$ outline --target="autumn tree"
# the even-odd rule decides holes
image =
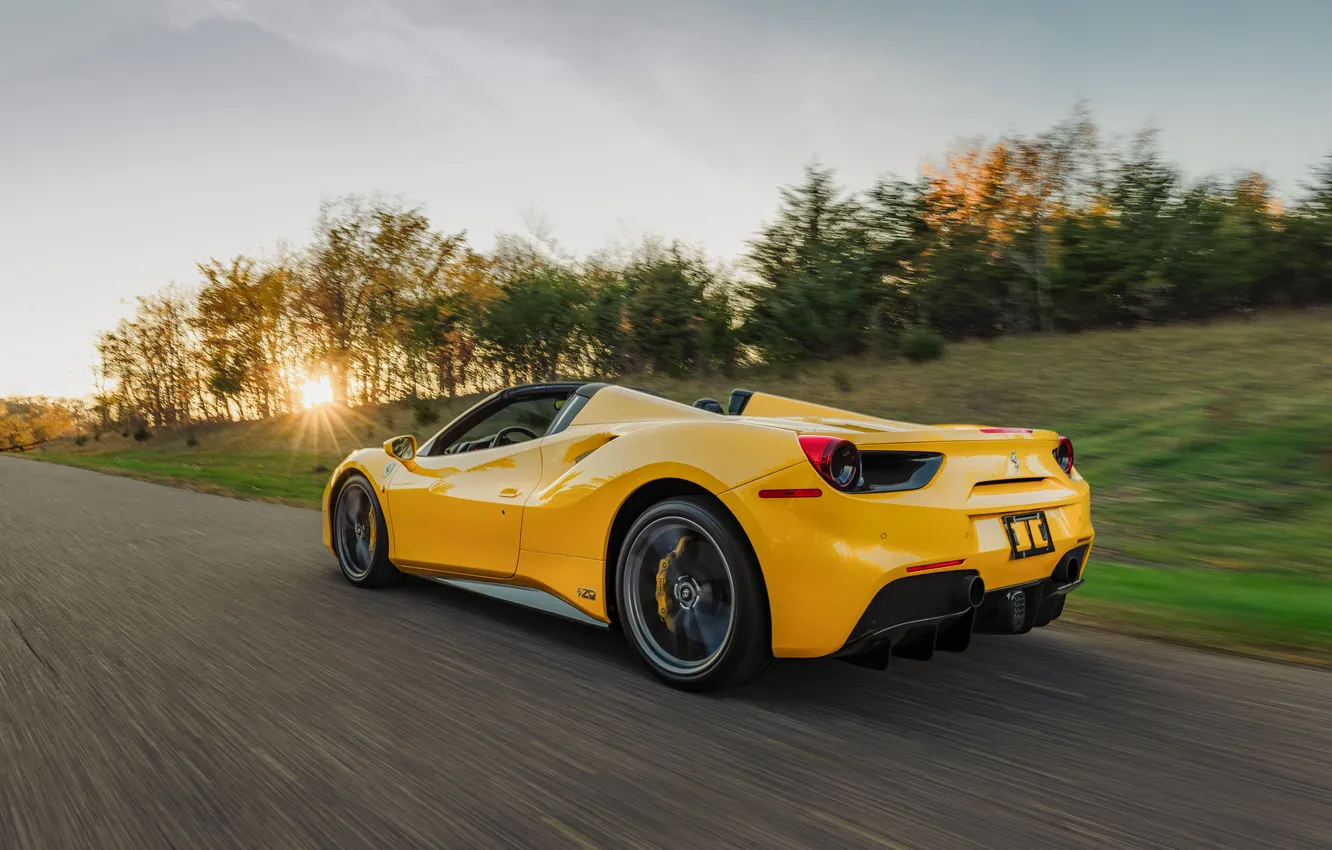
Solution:
[[[433,231],[422,211],[386,202],[368,203],[352,196],[325,203],[317,224],[314,243],[302,268],[294,305],[311,345],[310,360],[328,370],[336,403],[347,404],[351,380],[359,382],[362,400],[376,401],[393,390],[399,365],[402,311],[405,298],[436,294],[462,241],[462,236],[446,236]]]
[[[191,321],[200,334],[207,362],[209,384],[224,401],[245,396],[252,398],[259,415],[266,417],[289,405],[288,390],[291,378],[286,368],[292,341],[289,332],[288,300],[292,289],[292,271],[279,263],[260,268],[256,261],[244,256],[238,256],[226,263],[216,260],[198,266],[205,283],[197,297],[197,310]]]
[[[208,398],[201,392],[202,356],[192,330],[195,305],[193,294],[172,286],[156,294],[138,298],[134,318],[121,320],[113,331],[102,334],[97,341],[101,371],[108,384],[113,386],[111,403],[117,408],[120,421],[136,421],[158,426],[188,422],[197,415],[207,415]]]
[[[89,413],[83,401],[76,399],[52,398],[40,396],[0,398],[0,451],[26,450],[43,443],[61,438],[89,425]]]

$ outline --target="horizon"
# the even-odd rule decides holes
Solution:
[[[1321,34],[1332,31],[1332,7],[1311,2],[1281,3],[1284,15],[1235,3],[1123,4],[1113,9],[1071,10],[1054,3],[1028,3],[1016,15],[963,1],[917,10],[846,1],[814,9],[795,3],[682,3],[667,9],[595,2],[510,4],[500,11],[474,3],[375,2],[326,4],[317,15],[310,3],[62,0],[3,13],[0,29],[0,100],[17,130],[0,139],[0,217],[11,240],[0,259],[0,395],[86,396],[92,389],[93,336],[133,311],[135,296],[199,281],[194,264],[305,242],[323,198],[351,193],[394,195],[424,208],[438,230],[462,231],[479,250],[538,221],[577,257],[651,233],[697,246],[715,260],[740,261],[747,242],[777,210],[779,188],[799,181],[803,167],[814,160],[834,169],[841,184],[858,192],[882,174],[913,177],[962,139],[1040,132],[1084,99],[1109,137],[1156,126],[1164,154],[1191,178],[1259,170],[1285,199],[1332,149],[1332,116],[1304,102],[1332,76]],[[936,44],[949,44],[957,55],[940,63]]]

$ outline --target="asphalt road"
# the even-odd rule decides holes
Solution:
[[[1027,636],[978,638],[969,652],[921,663],[902,660],[882,674],[831,661],[787,663],[757,683],[716,697],[676,693],[647,678],[621,642],[603,632],[421,580],[380,592],[347,586],[318,540],[318,516],[310,511],[244,502],[0,456],[0,848],[604,847],[1051,848],[1094,847],[1332,847],[1332,676],[1322,672],[1213,656],[1053,627]]]

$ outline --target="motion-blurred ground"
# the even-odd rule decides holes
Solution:
[[[978,635],[967,652],[872,671],[828,659],[784,663],[756,682],[715,696],[678,693],[651,680],[621,639],[605,632],[418,579],[376,592],[351,588],[318,540],[319,515],[307,510],[228,499],[0,456],[0,846],[3,850],[249,848],[640,848],[800,848],[949,850],[1113,848],[1327,848],[1332,837],[1332,730],[1326,722],[1332,679],[1325,671],[1223,657],[1069,628],[1062,620],[1025,636]]]

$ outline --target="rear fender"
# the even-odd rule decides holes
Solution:
[[[543,481],[528,501],[524,514],[521,549],[604,560],[613,521],[625,501],[642,486],[661,479],[681,479],[716,495],[805,460],[791,431],[751,425],[719,417],[715,420],[654,425],[618,433],[603,426],[575,426],[542,442]]]

